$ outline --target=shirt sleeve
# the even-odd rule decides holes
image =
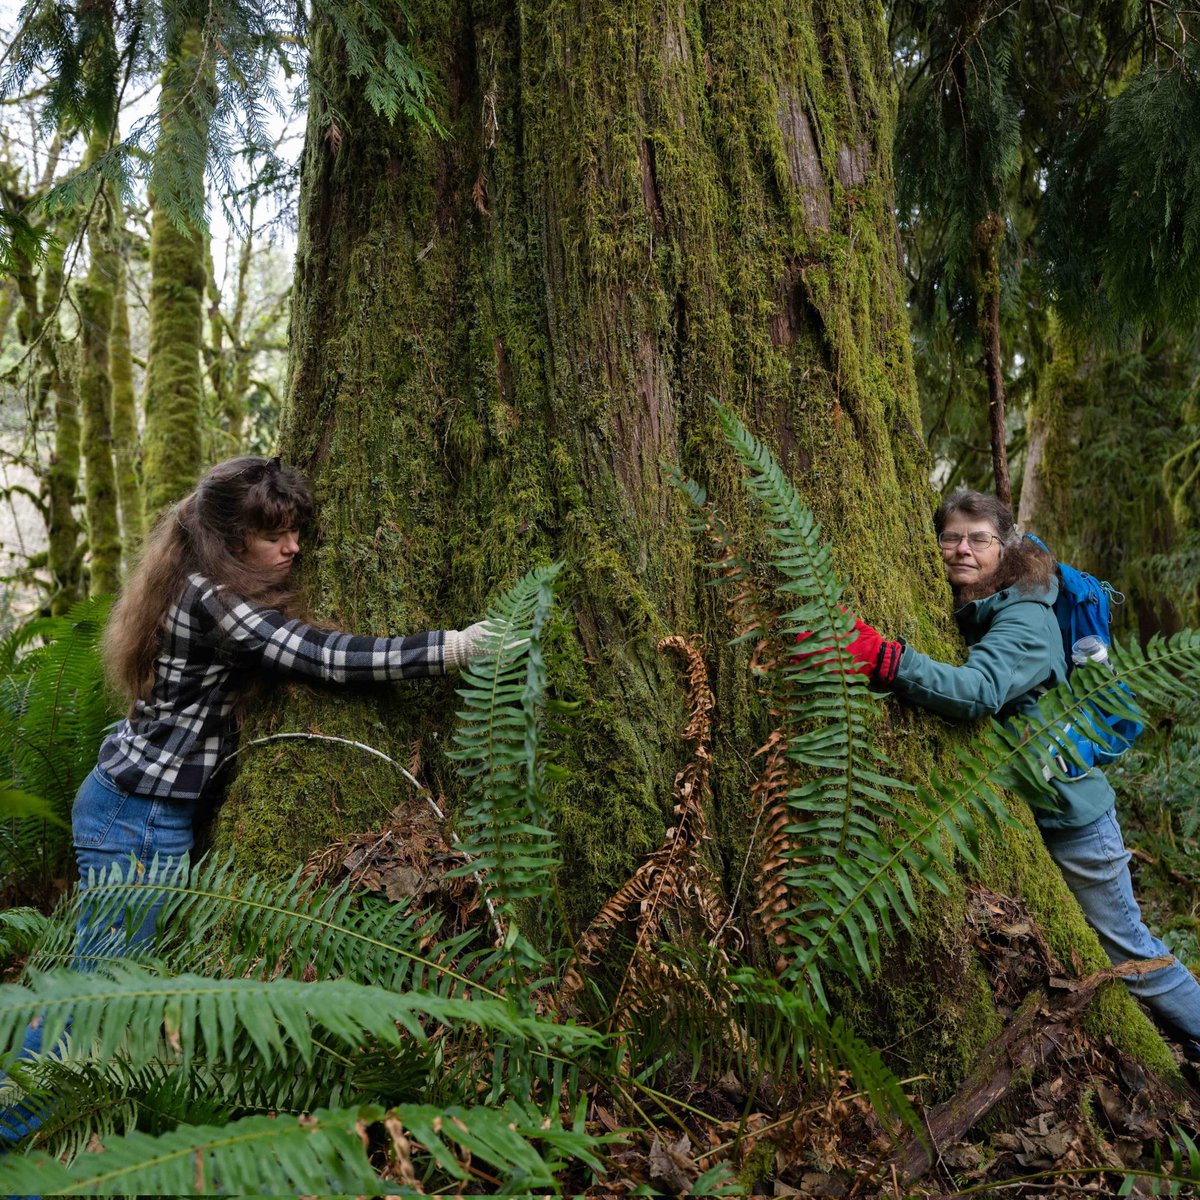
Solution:
[[[950,718],[973,719],[998,714],[1009,701],[1030,691],[1046,681],[1051,673],[1045,642],[1035,622],[1028,621],[1020,611],[1023,605],[1012,605],[997,614],[984,636],[970,649],[966,662],[960,666],[944,663],[905,646],[894,683],[895,692],[916,703]]]
[[[444,674],[444,631],[433,631],[400,637],[368,637],[318,629],[299,620],[289,619],[277,610],[259,607],[228,593],[218,596],[216,587],[208,587],[201,597],[205,609],[215,622],[214,638],[222,648],[231,652],[245,665],[257,664],[282,675],[312,678],[338,683],[382,681]]]

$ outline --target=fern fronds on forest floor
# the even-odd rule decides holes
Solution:
[[[34,900],[47,907],[54,898],[53,879],[69,875],[71,805],[78,786],[94,767],[97,747],[118,713],[106,686],[98,648],[111,597],[95,597],[78,603],[63,617],[37,618],[14,631],[0,643],[0,792],[10,791],[14,802],[0,812],[0,892],[16,893],[23,902]],[[17,805],[18,793],[39,800],[41,805]]]

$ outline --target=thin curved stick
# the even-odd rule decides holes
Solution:
[[[381,759],[396,769],[423,797],[438,820],[444,822],[447,817],[434,799],[430,789],[399,763],[383,752],[367,744],[338,736],[299,732],[284,732],[257,738],[240,746],[220,761],[213,773],[214,778],[234,757],[253,747],[280,740],[315,740],[340,744],[359,749]],[[506,935],[479,872],[474,870],[472,874],[478,884],[497,936],[502,944]],[[473,861],[471,856],[464,850],[456,833],[451,830],[450,837],[458,850],[468,862]]]

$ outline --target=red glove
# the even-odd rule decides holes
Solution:
[[[851,670],[868,675],[874,685],[889,687],[895,679],[903,648],[901,643],[884,640],[874,628],[855,616],[855,636],[845,647],[846,652],[857,661]],[[795,638],[799,642],[813,635],[808,632],[802,632]]]
[[[883,686],[891,686],[896,676],[903,648],[901,643],[884,640],[874,628],[855,616],[856,637],[847,645],[847,651],[859,661],[859,673],[869,674],[872,683]]]

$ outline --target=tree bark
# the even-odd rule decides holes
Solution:
[[[217,282],[210,248],[206,255],[209,338],[204,351],[208,366],[208,376],[214,398],[215,436],[225,442],[231,455],[241,452],[244,436],[245,396],[249,386],[250,356],[244,344],[244,326],[248,276],[254,241],[248,236],[239,242],[232,313],[227,320],[222,308],[223,297]],[[253,206],[251,202],[249,219],[253,228]]]
[[[49,416],[52,422],[53,447],[41,481],[42,509],[47,515],[47,566],[50,578],[50,592],[46,605],[53,616],[67,612],[82,596],[82,530],[74,509],[80,474],[80,422],[77,392],[69,371],[64,370],[57,311],[63,283],[65,238],[48,253],[40,282],[31,268],[18,272],[17,283],[23,305],[20,323],[21,341],[36,348],[36,365],[31,369],[32,409],[36,425]]]
[[[280,448],[315,480],[321,515],[307,542],[304,574],[322,619],[364,633],[465,625],[528,566],[564,558],[569,622],[552,644],[556,693],[581,702],[576,735],[563,739],[553,803],[567,867],[560,877],[571,919],[582,923],[662,840],[685,715],[673,666],[655,655],[661,635],[702,634],[717,702],[711,821],[730,897],[751,856],[750,761],[766,730],[706,562],[683,505],[659,473],[665,461],[705,482],[753,554],[763,548],[708,398],[729,402],[769,442],[822,524],[856,610],[881,629],[949,659],[958,651],[936,547],[896,245],[890,158],[895,107],[885,33],[877,6],[824,2],[803,9],[760,3],[601,6],[415,5],[416,51],[444,84],[446,140],[374,116],[333,32],[317,20],[312,30],[313,101],[302,171],[301,223],[291,330],[291,375]],[[399,799],[391,776],[354,752],[287,742],[246,754],[217,835],[254,869],[281,870],[329,839],[379,821]],[[851,1018],[944,1086],[961,1077],[996,1026],[995,1011],[961,926],[962,884],[957,878],[899,954],[919,955],[927,967],[915,980],[899,959]],[[452,725],[453,685],[438,680],[348,695],[293,688],[254,725],[254,732],[313,728],[371,742],[404,761],[416,756],[433,791],[454,794],[454,778],[439,750]],[[1036,835],[1025,829],[986,852],[995,890],[1024,887],[1061,949],[1077,944],[1094,967],[1106,964]],[[895,704],[880,723],[879,738],[910,778],[955,766],[946,726]],[[1126,998],[1114,997],[1105,1015],[1115,1036],[1166,1062],[1164,1049]]]
[[[112,430],[115,474],[121,520],[123,557],[126,563],[130,562],[140,546],[145,532],[145,516],[139,471],[141,448],[134,384],[127,290],[129,284],[123,244],[117,260],[117,276],[114,287],[113,323],[110,340],[110,374],[112,382]],[[119,227],[122,222],[119,201],[115,208]]]
[[[103,184],[91,214],[88,230],[90,261],[86,281],[75,288],[81,322],[79,387],[82,423],[86,515],[88,530],[90,579],[89,588],[91,595],[116,593],[120,579],[121,542],[112,435],[112,381],[110,373],[110,339],[113,322],[114,290],[121,269],[113,240],[114,218],[107,186]],[[89,147],[89,157],[99,157],[107,143],[107,132],[96,131]]]
[[[203,150],[207,143],[206,110],[200,95],[209,84],[198,23],[184,30],[165,70],[159,104],[161,128],[150,192],[152,211],[150,259],[150,343],[145,396],[144,481],[146,510],[150,518],[188,491],[195,482],[202,466],[201,419],[203,392],[200,360],[205,280],[204,238],[183,207],[189,198],[203,195]]]

